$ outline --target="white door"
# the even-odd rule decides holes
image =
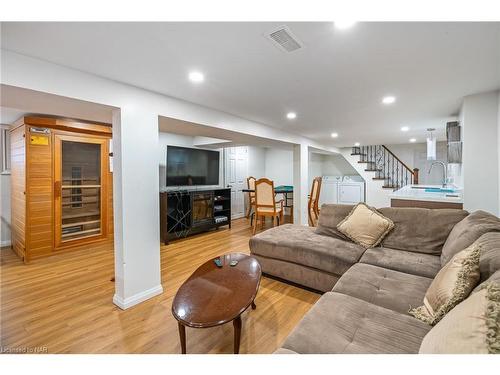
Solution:
[[[244,194],[241,190],[247,187],[246,183],[248,164],[248,148],[241,146],[239,147],[230,147],[225,149],[225,175],[226,187],[231,187],[231,213],[232,219],[244,217]]]

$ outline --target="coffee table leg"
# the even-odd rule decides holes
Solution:
[[[255,301],[253,301],[251,306],[253,310],[254,309],[255,311],[256,307]]]
[[[178,321],[178,326],[180,339],[181,347],[182,354],[186,354],[186,339],[185,326],[179,322]]]
[[[238,317],[233,320],[234,332],[234,354],[239,354],[240,339],[241,333],[241,328],[242,324],[240,315]]]

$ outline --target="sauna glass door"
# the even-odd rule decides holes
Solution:
[[[56,136],[55,179],[56,198],[55,202],[56,234],[56,246],[60,246],[71,241],[82,240],[104,235],[105,221],[103,207],[106,203],[105,199],[106,163],[106,141],[101,139],[95,139],[88,137]]]

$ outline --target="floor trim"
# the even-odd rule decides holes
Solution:
[[[0,247],[10,247],[11,245],[11,240],[7,240],[5,241],[1,241],[0,243]]]
[[[155,296],[159,295],[163,293],[163,288],[161,284],[154,287],[124,299],[119,296],[115,294],[113,297],[113,303],[121,309],[125,310]]]

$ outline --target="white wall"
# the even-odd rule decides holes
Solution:
[[[10,182],[10,174],[0,174],[0,246],[10,246],[11,238],[11,213]]]
[[[499,195],[500,185],[499,128],[499,91],[468,96],[464,98],[462,109],[463,115],[462,125],[463,135],[463,168],[464,190],[464,208],[470,211],[483,210],[499,215],[500,209]]]
[[[293,174],[294,171],[293,166],[294,161],[293,156],[293,151],[273,148],[267,148],[265,156],[265,177],[266,177],[274,181],[275,186],[284,185],[294,185]]]
[[[349,175],[360,175],[343,156],[334,154],[331,155],[314,152],[309,152],[309,177],[308,182],[310,187],[312,184],[312,180],[316,177],[320,176]]]
[[[266,173],[265,169],[266,157],[266,148],[255,146],[248,146],[248,175],[254,177],[258,179],[264,177],[265,177]]]

